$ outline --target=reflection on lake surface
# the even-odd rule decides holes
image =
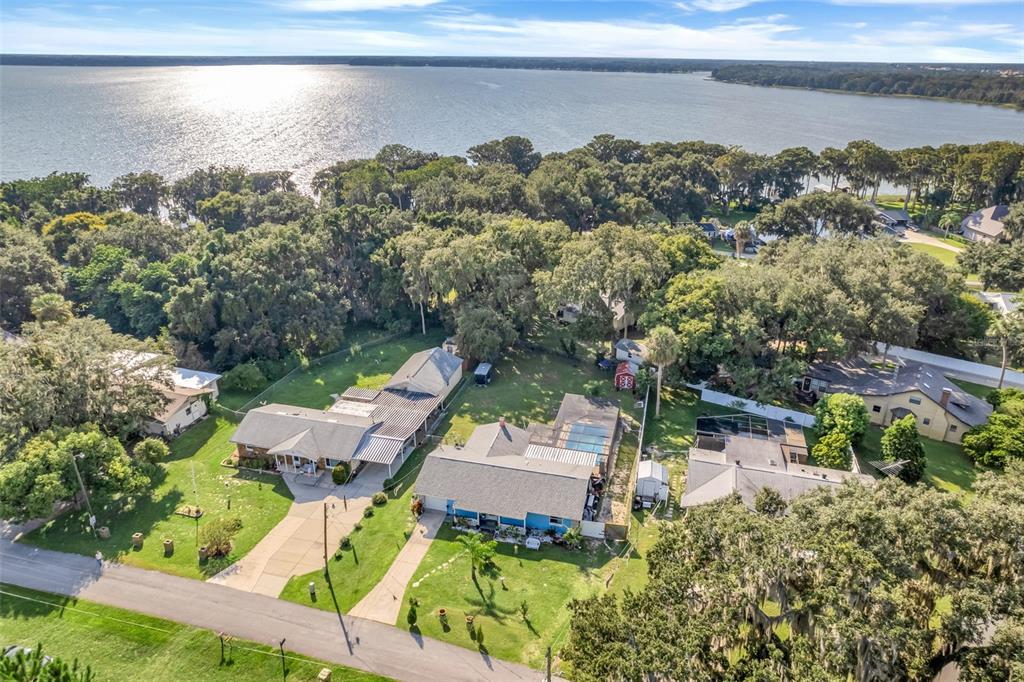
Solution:
[[[120,173],[151,169],[173,178],[208,164],[244,164],[254,170],[293,169],[302,185],[319,169],[339,159],[369,156],[392,141],[444,154],[463,154],[468,147],[490,139],[515,134],[528,136],[541,151],[563,150],[586,143],[593,135],[606,132],[643,141],[700,139],[738,145],[759,153],[803,144],[815,150],[867,138],[890,148],[1006,139],[1024,141],[1024,115],[1009,109],[920,99],[857,96],[715,83],[702,74],[643,74],[487,69],[261,65],[139,68],[0,66],[0,175],[5,179],[38,175],[57,170],[82,170],[103,185]]]

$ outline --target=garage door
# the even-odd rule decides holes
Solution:
[[[443,498],[431,496],[421,496],[424,508],[430,510],[445,512],[447,511],[447,501]]]

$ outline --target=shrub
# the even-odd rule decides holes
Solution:
[[[363,517],[365,518],[369,518],[373,516],[374,514],[374,509],[372,505],[366,507],[363,512]]]
[[[252,391],[266,384],[267,380],[263,373],[257,365],[252,362],[246,362],[236,366],[224,373],[222,381],[223,387],[227,389],[238,389],[244,391]]]
[[[856,444],[860,442],[870,423],[870,417],[864,401],[861,397],[853,394],[838,393],[827,395],[821,399],[815,407],[816,424],[815,428],[818,435],[822,437],[837,431],[846,435],[851,443]]]
[[[344,484],[348,479],[352,468],[348,462],[341,462],[333,467],[331,475],[332,475],[332,481],[337,485]]]
[[[169,456],[170,451],[167,445],[161,439],[151,437],[146,438],[136,445],[133,454],[136,459],[151,464],[155,464],[164,460]]]
[[[351,539],[349,535],[345,535],[340,539],[339,546],[340,550],[346,550],[351,548]]]
[[[851,467],[850,440],[846,434],[840,431],[834,431],[822,437],[812,450],[812,455],[819,466],[836,469],[840,469],[848,471]]]
[[[372,497],[372,501],[373,505],[381,506],[387,503],[388,499],[387,495],[383,492],[376,492]]]
[[[420,498],[416,498],[411,501],[410,505],[410,509],[411,513],[418,517],[423,513],[423,503]]]
[[[925,468],[925,455],[923,446],[920,441],[915,418],[912,414],[894,421],[885,430],[881,439],[881,451],[885,460],[894,462],[901,461],[906,461],[899,474],[900,478],[909,483],[917,482],[921,477]]]
[[[573,549],[577,549],[582,546],[582,536],[579,526],[575,526],[570,528],[563,534],[562,538],[568,548]]]
[[[784,513],[787,507],[787,503],[779,491],[774,488],[766,486],[759,490],[755,497],[754,504],[756,512],[765,516],[775,517],[780,516]]]
[[[418,618],[417,609],[415,605],[411,605],[407,614],[407,622],[410,628],[415,628]]]
[[[242,520],[238,517],[223,517],[210,521],[200,529],[200,542],[207,547],[210,556],[223,556],[231,552],[232,538],[242,526]]]
[[[362,523],[358,521],[354,524],[353,529],[354,531],[358,531],[362,529],[363,527]]]

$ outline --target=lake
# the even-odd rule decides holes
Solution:
[[[501,69],[260,65],[254,66],[142,67],[0,67],[0,175],[4,180],[64,170],[85,171],[100,185],[125,172],[151,169],[173,179],[208,164],[243,164],[254,170],[292,169],[301,185],[307,183],[315,171],[337,160],[370,156],[388,142],[446,154],[464,154],[468,146],[512,134],[528,136],[540,151],[564,150],[584,144],[596,134],[609,133],[646,142],[704,139],[766,153],[801,144],[816,150],[866,138],[889,148],[1002,140],[1024,141],[1024,114],[989,106],[905,98],[872,97],[716,83],[699,74],[608,73]]]

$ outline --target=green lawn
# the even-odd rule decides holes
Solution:
[[[276,649],[243,640],[232,640],[226,652],[225,662],[221,664],[221,644],[215,633],[117,608],[7,585],[0,585],[0,641],[5,645],[16,644],[33,648],[41,644],[43,653],[90,666],[97,680],[145,680],[149,682],[178,682],[184,680],[315,680],[321,668],[331,668],[335,682],[366,682],[387,680],[382,677],[286,652],[286,675],[282,675],[282,660]]]
[[[961,447],[957,444],[934,440],[922,437],[921,441],[925,448],[926,466],[923,479],[940,489],[957,494],[971,495],[974,479],[983,469],[977,468],[963,453]],[[875,470],[867,462],[883,459],[881,452],[881,443],[882,429],[876,426],[870,426],[861,445],[857,449],[862,468],[867,473],[876,474]]]
[[[994,388],[963,380],[950,378],[950,380],[966,392],[983,400],[985,400],[990,393],[995,390]]]
[[[487,386],[468,385],[452,408],[448,420],[438,429],[446,441],[465,440],[477,425],[494,422],[504,415],[511,424],[524,428],[532,421],[549,424],[553,422],[564,394],[577,393],[619,400],[624,412],[638,418],[640,413],[633,407],[633,396],[628,392],[617,392],[612,385],[612,373],[599,371],[593,364],[593,357],[581,353],[575,361],[554,353],[516,348],[495,364],[492,383]]]
[[[704,415],[718,415],[735,414],[740,410],[701,401],[697,392],[688,389],[663,386],[660,418],[655,417],[655,401],[652,395],[645,435],[645,445],[652,445],[663,451],[684,452],[692,445],[696,417]]]
[[[443,330],[429,330],[426,336],[416,333],[378,345],[369,345],[374,340],[384,336],[384,331],[360,328],[351,334],[345,344],[354,350],[333,355],[321,363],[311,363],[310,369],[296,372],[275,386],[266,394],[259,397],[261,402],[276,402],[319,409],[327,408],[333,401],[331,394],[340,393],[350,386],[378,387],[391,376],[385,369],[396,370],[412,353],[440,345],[446,336]],[[253,391],[222,390],[218,401],[229,409],[238,409],[266,389],[266,384]]]
[[[418,600],[418,627],[423,635],[477,650],[479,641],[472,638],[465,618],[467,614],[474,616],[474,631],[482,631],[485,653],[507,660],[523,662],[536,668],[542,667],[548,645],[557,651],[567,634],[570,615],[566,606],[571,599],[584,597],[603,590],[611,555],[599,544],[595,550],[571,551],[550,545],[535,550],[499,543],[494,569],[478,572],[476,583],[471,578],[469,558],[455,538],[459,533],[448,527],[443,527],[407,588],[399,621],[400,627],[406,627],[409,597]],[[444,626],[437,615],[440,607],[448,611],[448,626]],[[525,621],[520,612],[520,603],[527,603],[527,616]]]
[[[933,256],[942,262],[948,268],[956,268],[956,253],[948,249],[934,245],[917,242],[908,242],[907,245],[911,248],[920,252]]]
[[[212,416],[184,433],[171,444],[172,453],[150,498],[139,502],[135,509],[116,514],[112,510],[96,509],[99,526],[108,526],[112,534],[108,540],[101,540],[86,531],[87,523],[82,514],[68,513],[26,537],[25,542],[50,549],[92,555],[99,550],[107,558],[142,567],[194,578],[208,577],[240,558],[286,515],[293,499],[281,477],[241,471],[221,466],[220,462],[234,450],[229,438],[236,426],[235,422],[220,416]],[[213,519],[226,516],[238,516],[244,525],[234,538],[234,549],[230,556],[199,564],[196,547],[196,530]],[[175,514],[175,509],[185,504],[201,506],[205,513],[199,521]],[[136,531],[145,534],[142,550],[132,549],[131,537]],[[164,538],[174,539],[174,553],[165,557],[162,543]]]

